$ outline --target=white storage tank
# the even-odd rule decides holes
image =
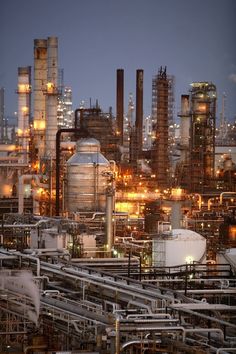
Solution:
[[[110,172],[110,162],[100,153],[100,142],[93,138],[81,139],[77,142],[77,151],[67,162],[67,175],[65,189],[65,207],[68,212],[85,211],[106,211],[106,191],[108,183],[108,172]]]
[[[153,238],[153,247],[152,254],[153,266],[160,267],[169,267],[186,264],[186,263],[190,264],[196,261],[200,261],[204,262],[205,258],[206,246],[206,239],[201,235],[193,231],[186,229],[174,229],[170,232],[164,233],[162,235],[158,235]]]

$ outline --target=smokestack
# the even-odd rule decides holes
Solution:
[[[4,89],[2,86],[0,89],[0,138],[1,144],[4,140],[4,129],[5,125],[4,110]]]
[[[18,67],[18,86],[17,90],[18,96],[18,135],[20,154],[19,162],[24,163],[28,163],[29,159],[29,125],[30,109],[31,87],[31,67],[30,66],[26,67]]]
[[[117,125],[118,133],[120,137],[121,144],[123,144],[123,130],[124,110],[124,70],[122,69],[117,69],[117,98],[116,105],[117,103],[116,112]]]
[[[142,140],[143,120],[143,70],[139,68],[136,72],[136,122],[135,122],[137,141],[137,150],[139,156],[142,151]]]

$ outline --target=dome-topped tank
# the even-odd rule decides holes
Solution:
[[[83,211],[105,211],[106,207],[105,202],[106,202],[107,174],[110,170],[110,162],[100,153],[100,142],[93,138],[81,139],[77,142],[77,151],[67,162],[67,181],[65,191],[65,196],[66,210],[70,212]]]
[[[206,239],[201,235],[191,230],[185,229],[173,229],[171,233],[165,232],[160,236],[158,235],[153,238],[153,266],[164,266],[168,267],[180,265],[188,263],[192,263],[195,261],[199,262],[204,259],[205,254],[206,250]]]

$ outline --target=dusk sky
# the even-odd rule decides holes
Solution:
[[[0,87],[5,87],[5,114],[10,115],[17,110],[17,67],[33,65],[33,39],[38,38],[46,38],[50,36],[57,36],[59,41],[59,66],[64,69],[64,84],[73,88],[73,107],[77,108],[83,99],[88,107],[90,97],[93,104],[97,98],[101,107],[106,113],[111,105],[116,112],[116,68],[123,68],[125,77],[125,112],[127,112],[127,102],[130,91],[135,96],[136,69],[144,69],[144,115],[151,114],[152,78],[160,66],[167,66],[167,73],[175,75],[176,113],[180,108],[180,95],[188,93],[191,81],[210,81],[216,85],[219,99],[217,114],[218,118],[221,110],[221,95],[226,92],[226,116],[231,121],[236,115],[236,0],[66,0],[1,0],[0,5]]]

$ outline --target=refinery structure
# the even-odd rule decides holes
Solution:
[[[9,125],[4,113],[4,88],[0,89],[0,212],[1,221],[0,244],[0,353],[92,353],[96,354],[165,353],[231,353],[236,351],[236,218],[235,214],[236,196],[236,126],[227,124],[224,111],[226,102],[224,94],[219,125],[217,121],[217,87],[211,82],[193,82],[189,91],[178,98],[174,97],[175,76],[169,74],[166,67],[160,66],[152,81],[152,114],[145,118],[143,112],[143,85],[145,74],[143,69],[136,69],[136,95],[129,94],[127,113],[125,106],[124,69],[118,68],[116,74],[116,113],[103,111],[98,102],[87,107],[83,103],[72,110],[72,89],[64,84],[63,73],[58,64],[58,39],[54,37],[34,40],[34,66],[18,67],[17,95],[18,103],[17,124],[15,128]],[[175,122],[175,100],[181,101],[181,111],[177,112],[179,123]]]

